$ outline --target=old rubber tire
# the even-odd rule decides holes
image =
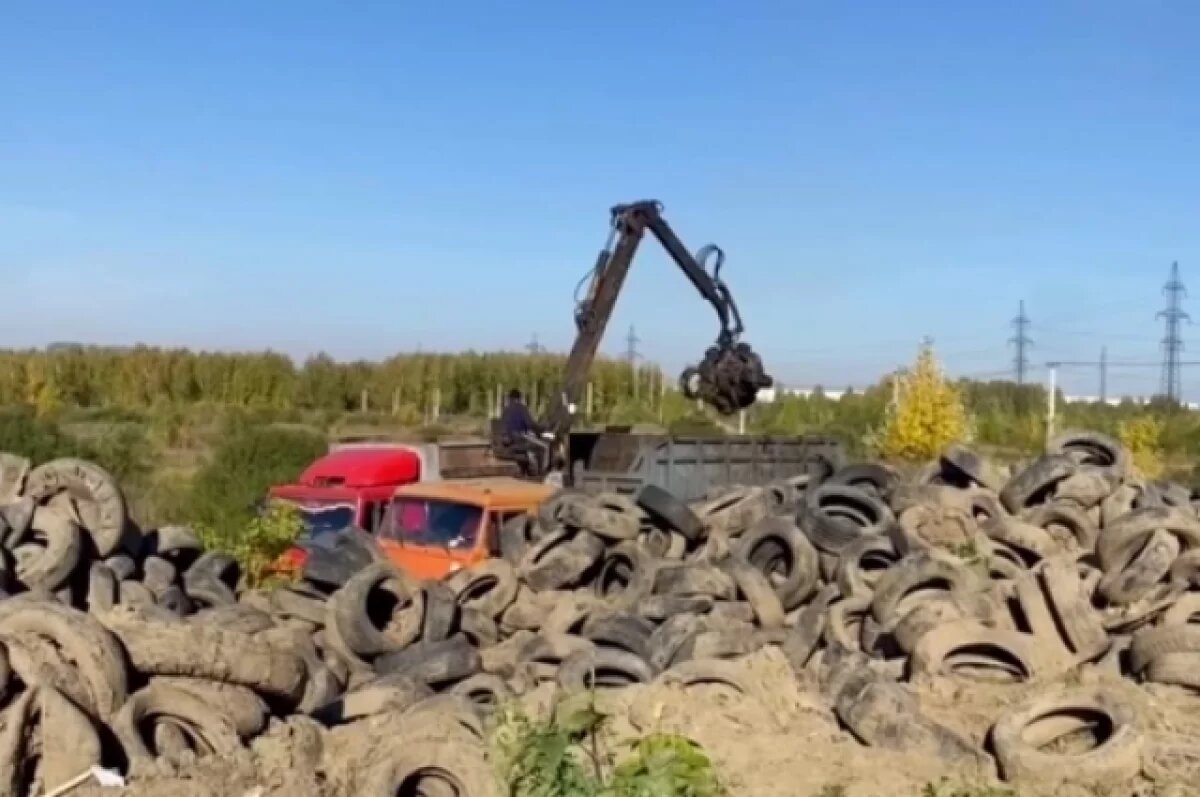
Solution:
[[[1057,673],[1061,661],[1053,656],[1048,657],[1035,636],[1019,632],[985,627],[974,620],[960,620],[937,626],[921,636],[913,649],[909,663],[909,670],[912,675],[929,677],[953,675],[977,681],[1015,683],[1026,682]]]
[[[446,582],[455,593],[458,604],[465,609],[472,609],[492,619],[498,618],[516,600],[519,587],[516,571],[506,559],[489,559],[453,574]]]
[[[631,540],[637,538],[644,516],[643,510],[629,498],[611,492],[587,496],[578,495],[562,503],[559,513],[560,521],[567,527],[589,532],[603,539],[615,542]]]
[[[1079,465],[1106,471],[1118,480],[1123,480],[1128,473],[1131,459],[1128,449],[1119,441],[1106,435],[1094,432],[1069,430],[1058,435],[1047,444],[1047,451],[1052,454],[1066,457],[1074,461]]]
[[[532,589],[538,592],[572,587],[582,582],[586,573],[598,563],[606,548],[599,538],[587,532],[573,532],[562,530],[550,534],[540,540],[527,550],[518,567],[518,572],[525,583]]]
[[[95,463],[73,458],[62,458],[49,461],[31,470],[26,480],[25,494],[39,503],[55,500],[60,495],[68,496],[79,513],[82,524],[89,534],[97,554],[102,557],[112,554],[126,542],[130,532],[130,523],[125,498],[114,477]]]
[[[160,751],[153,749],[153,733],[149,742],[145,737],[155,723],[166,723],[182,732],[191,750],[196,756],[222,758],[233,755],[242,747],[234,722],[216,707],[189,691],[164,683],[153,683],[132,695],[113,719],[112,728],[123,749],[132,774],[151,773]],[[185,763],[176,759],[175,764]]]
[[[657,523],[681,534],[690,542],[696,542],[701,538],[704,528],[701,521],[686,503],[677,498],[670,492],[656,485],[646,484],[639,492],[636,499],[637,504]]]
[[[402,650],[420,637],[425,615],[425,594],[414,580],[386,561],[367,566],[352,578],[328,600],[326,626],[334,628],[340,641],[355,655],[365,660],[381,654]]]
[[[758,568],[739,558],[733,557],[722,562],[721,569],[730,575],[742,597],[753,607],[758,624],[764,629],[783,628],[786,620],[784,608],[767,578]]]
[[[255,737],[265,729],[270,711],[265,702],[251,690],[245,687],[203,679],[175,677],[161,677],[152,679],[151,683],[184,691],[200,699],[209,707],[230,721],[238,735],[245,740]]]
[[[1053,490],[1056,484],[1074,474],[1079,466],[1071,458],[1064,456],[1045,455],[1041,457],[1008,481],[1000,493],[1001,502],[1012,514],[1018,514],[1038,504],[1043,503]]]
[[[644,658],[628,651],[606,647],[578,651],[564,659],[558,671],[557,682],[559,687],[569,692],[575,692],[603,688],[609,688],[648,683],[654,676],[654,671]]]
[[[823,486],[810,492],[799,514],[799,525],[818,550],[835,556],[860,537],[885,533],[896,520],[890,508],[877,498],[857,488],[845,486]]]
[[[14,550],[16,576],[28,589],[53,592],[62,588],[67,582],[83,556],[83,543],[80,529],[71,519],[66,512],[56,507],[37,507],[32,520],[31,537],[35,542],[26,542]]]
[[[1046,786],[1070,784],[1108,789],[1119,788],[1139,773],[1144,737],[1136,726],[1134,710],[1114,694],[1099,689],[1077,688],[1039,695],[1003,716],[993,728],[991,738],[1003,777],[1006,781],[1036,783]],[[1099,730],[1106,735],[1097,747],[1084,753],[1055,754],[1044,749],[1055,740],[1089,727]]]
[[[366,774],[363,787],[354,792],[361,797],[396,797],[403,795],[438,797],[499,797],[494,774],[478,746],[451,741],[428,741],[409,743],[402,737],[396,740],[382,760]]]
[[[420,637],[423,642],[435,642],[445,640],[459,628],[460,608],[457,602],[455,592],[446,584],[439,582],[428,582],[420,586],[424,596],[424,613]]]
[[[659,563],[636,542],[624,542],[608,550],[594,584],[594,589],[597,597],[616,608],[631,608],[649,597],[654,588]]]
[[[739,538],[734,546],[734,552],[761,572],[770,582],[785,610],[792,610],[809,598],[816,589],[819,578],[817,551],[789,517],[771,516],[760,521]]]
[[[375,670],[381,674],[403,674],[416,679],[435,689],[450,685],[478,673],[482,667],[482,660],[479,653],[464,635],[458,634],[448,639],[431,642],[417,642],[402,650],[384,655],[375,661]]]
[[[128,687],[124,656],[116,638],[91,616],[59,603],[19,596],[0,601],[0,640],[27,634],[49,640],[74,667],[85,684],[96,716],[102,720],[108,719],[125,700]]]
[[[147,622],[118,609],[103,616],[102,621],[120,641],[133,668],[144,675],[167,675],[203,678],[246,686],[261,694],[294,703],[300,699],[304,690],[306,671],[303,661],[292,652],[266,644],[251,635],[193,623],[177,623]]]
[[[7,795],[27,795],[34,779],[46,790],[64,783],[102,762],[102,742],[91,719],[65,696],[49,687],[30,687],[17,697],[6,708],[4,725],[0,732],[0,793]],[[34,734],[35,715],[38,734]]]
[[[872,494],[886,502],[900,480],[899,474],[888,466],[877,463],[858,463],[848,465],[836,471],[824,482],[824,486],[846,486],[856,488]]]

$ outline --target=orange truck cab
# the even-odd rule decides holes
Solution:
[[[462,568],[499,554],[499,529],[510,518],[532,512],[556,490],[552,486],[505,477],[413,483],[397,488],[383,506],[377,522],[369,530],[390,560],[399,568],[419,579],[439,580]],[[284,554],[273,568],[277,571],[295,570],[303,567],[307,554],[303,547],[295,546]]]
[[[532,512],[555,491],[552,486],[510,478],[495,478],[419,483],[405,486],[397,490],[374,534],[382,549],[396,566],[419,579],[441,579],[462,568],[499,555],[499,533],[501,526],[511,518]]]

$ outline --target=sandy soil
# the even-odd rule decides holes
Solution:
[[[1004,788],[994,769],[959,768],[936,757],[864,747],[842,728],[812,683],[794,677],[779,651],[770,647],[738,663],[748,694],[717,686],[680,687],[657,684],[599,693],[598,706],[610,719],[601,744],[618,758],[631,742],[648,731],[680,732],[701,744],[714,759],[732,795],[752,797],[890,797],[920,794],[925,785],[946,780],[950,786]],[[424,717],[419,723],[394,715],[380,716],[329,731],[303,717],[277,723],[237,759],[203,760],[156,777],[141,779],[122,790],[81,789],[74,793],[85,797],[219,797],[350,797],[361,793],[361,775],[411,741],[415,730],[428,739],[475,742],[462,727]],[[1037,691],[1064,685],[1093,684],[1126,698],[1135,708],[1139,729],[1147,738],[1142,775],[1132,783],[1113,784],[1108,791],[1090,792],[1022,784],[1021,796],[1052,794],[1079,797],[1083,794],[1183,797],[1200,794],[1200,698],[1174,688],[1138,685],[1094,667],[1049,684],[1008,686],[941,680],[918,689],[921,713],[985,747],[988,730],[1005,711]],[[548,710],[552,689],[544,687],[526,696],[527,707],[534,715]]]

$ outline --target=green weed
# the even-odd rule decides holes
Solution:
[[[616,763],[601,747],[598,734],[606,718],[597,711],[591,693],[581,693],[558,699],[549,720],[537,724],[515,706],[502,707],[490,739],[490,754],[505,793],[510,797],[726,797],[709,757],[691,740],[672,734],[654,734],[640,739],[623,759]]]

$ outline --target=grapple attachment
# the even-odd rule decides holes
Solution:
[[[703,360],[698,365],[685,368],[680,377],[680,389],[687,398],[701,400],[722,414],[728,415],[750,407],[755,401],[759,391],[774,384],[773,378],[766,373],[760,358],[747,343],[727,343],[714,346],[708,349]]]

